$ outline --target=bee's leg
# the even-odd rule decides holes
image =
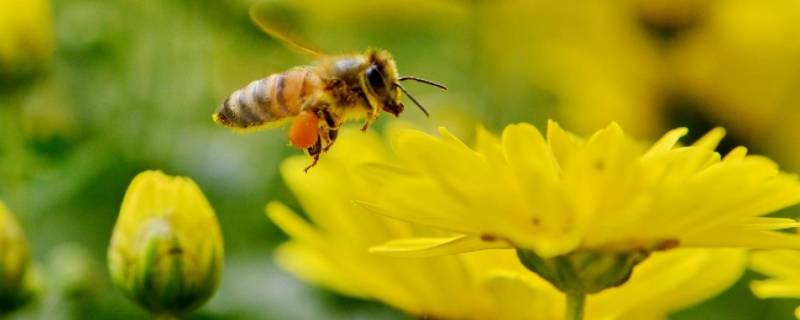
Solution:
[[[379,106],[375,104],[370,103],[370,107],[366,110],[365,122],[361,129],[364,133],[377,118],[380,112]]]
[[[326,127],[324,134],[327,142],[322,152],[327,152],[331,148],[337,137],[338,133],[338,127],[333,117],[327,109],[321,109],[321,118],[325,120]]]
[[[325,120],[326,124],[331,128],[335,128],[338,126],[337,125],[333,117],[327,109],[321,109],[320,112],[321,113],[320,117]]]
[[[331,142],[329,133],[330,129],[327,126],[323,125],[319,127],[319,139],[322,140],[323,150],[324,151],[328,150],[323,146],[328,146]]]
[[[325,146],[330,145],[331,141],[328,133],[330,129],[335,126],[335,122],[332,117],[327,108],[321,108],[316,111],[319,118],[325,121],[320,124],[320,134],[323,140]],[[327,151],[326,147],[323,151]]]
[[[319,160],[320,154],[322,150],[321,143],[320,139],[318,138],[315,144],[307,149],[307,150],[309,154],[313,159],[312,163],[303,170],[307,173],[310,169],[316,165]]]
[[[361,131],[367,131],[367,130],[375,119],[375,113],[371,110],[367,112],[367,113],[365,122],[361,129]]]
[[[313,111],[317,116],[318,118],[324,120],[320,124],[319,131],[320,129],[320,138],[323,139],[323,145],[328,146],[331,142],[330,136],[328,133],[331,128],[336,127],[335,121],[330,113],[327,109],[328,105],[320,105]],[[326,147],[323,151],[327,151]]]
[[[329,143],[324,147],[323,151],[326,152],[330,149],[336,140],[336,139],[338,135],[338,130],[333,128],[328,130]]]

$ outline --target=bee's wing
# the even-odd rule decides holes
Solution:
[[[286,18],[280,14],[285,11],[285,8],[279,7],[275,1],[263,1],[252,5],[249,12],[250,18],[262,31],[284,43],[289,47],[302,53],[318,58],[327,55],[318,49],[297,40],[296,37],[291,36],[290,28],[289,24],[285,23]]]

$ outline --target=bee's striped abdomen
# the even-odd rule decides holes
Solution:
[[[319,77],[311,71],[306,69],[298,69],[272,75],[252,82],[245,87],[236,91],[220,105],[214,116],[215,121],[229,127],[242,128],[254,127],[297,115],[306,99],[320,86]]]

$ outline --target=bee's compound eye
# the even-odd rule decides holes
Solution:
[[[301,149],[306,149],[314,145],[319,137],[319,118],[315,113],[308,111],[301,111],[295,118],[289,131],[289,138],[292,145]]]
[[[379,70],[377,66],[373,64],[373,65],[369,67],[366,71],[366,77],[369,85],[376,93],[384,88],[384,82],[383,77]]]

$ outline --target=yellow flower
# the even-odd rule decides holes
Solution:
[[[698,103],[694,109],[713,122],[725,125],[735,136],[740,137],[794,169],[800,169],[800,149],[795,146],[800,133],[800,128],[796,125],[800,120],[800,80],[796,71],[800,66],[800,42],[793,39],[800,26],[800,2],[793,0],[765,0],[761,1],[733,0],[733,1],[712,1],[707,16],[697,28],[689,32],[677,42],[671,56],[677,90]]]
[[[649,250],[676,246],[698,247],[800,248],[800,241],[776,230],[799,225],[793,219],[762,217],[771,212],[800,202],[800,184],[795,176],[780,172],[773,162],[765,157],[746,155],[746,148],[738,147],[724,157],[713,151],[725,132],[720,128],[713,130],[689,147],[675,145],[688,130],[675,128],[649,148],[625,135],[619,126],[612,124],[587,139],[581,139],[550,121],[546,140],[531,124],[508,125],[500,140],[481,130],[476,148],[470,148],[442,128],[440,139],[414,130],[399,134],[394,148],[398,161],[369,165],[370,174],[390,178],[373,179],[372,196],[363,198],[359,203],[375,212],[411,222],[454,232],[456,236],[434,239],[403,239],[373,249],[381,252],[405,255],[434,255],[490,248],[518,248],[530,250],[546,258],[578,251],[619,252]]]
[[[54,39],[49,0],[28,0],[24,1],[0,0],[0,77],[6,73],[20,71],[40,64],[49,59],[53,52]]]
[[[769,279],[753,281],[750,285],[751,289],[755,295],[760,298],[800,298],[800,252],[795,251],[777,250],[754,252],[751,257],[750,266],[753,270],[771,277]],[[795,316],[800,320],[800,306],[795,311]]]
[[[270,218],[294,239],[277,249],[276,258],[278,263],[302,278],[354,297],[378,299],[416,316],[432,315],[459,318],[488,316],[486,297],[479,294],[470,273],[460,257],[443,257],[420,261],[372,255],[367,252],[368,247],[391,239],[395,236],[410,236],[418,234],[414,226],[367,213],[358,214],[351,200],[369,193],[366,185],[357,178],[354,160],[376,161],[385,159],[386,155],[379,140],[374,136],[346,130],[342,132],[336,147],[308,175],[303,172],[308,160],[304,157],[293,157],[283,163],[281,170],[288,185],[294,192],[310,218],[319,228],[313,227],[280,203],[269,203],[267,210]]]
[[[772,161],[763,157],[748,156],[744,147],[738,147],[724,157],[713,151],[724,135],[724,130],[716,128],[689,147],[676,147],[678,140],[687,133],[686,129],[673,130],[649,147],[626,136],[618,125],[612,124],[584,140],[550,122],[546,140],[533,125],[521,124],[507,126],[500,140],[480,130],[476,148],[470,148],[443,128],[439,139],[414,130],[401,133],[394,144],[397,160],[364,165],[365,175],[372,176],[369,195],[356,202],[372,212],[453,233],[438,237],[404,237],[370,248],[372,252],[401,256],[423,257],[501,248],[515,249],[520,260],[526,267],[552,284],[567,296],[565,319],[583,319],[587,296],[625,283],[638,265],[654,251],[682,247],[800,248],[800,241],[778,230],[799,226],[796,220],[762,216],[800,202],[800,184],[795,176],[782,173]]]
[[[674,32],[691,27],[704,17],[710,5],[711,0],[637,0],[636,3],[640,19],[650,28],[655,28],[662,32]]]
[[[659,115],[661,88],[664,82],[661,70],[659,51],[636,15],[638,1],[611,1],[584,3],[576,3],[551,0],[506,0],[502,1],[473,1],[477,19],[469,22],[476,24],[483,62],[488,67],[481,70],[480,76],[487,79],[488,85],[496,84],[488,91],[501,98],[494,103],[522,104],[529,102],[518,97],[543,100],[543,105],[556,107],[554,111],[547,113],[546,108],[525,108],[525,119],[538,115],[554,114],[572,129],[592,130],[614,120],[638,135],[654,136],[664,120]],[[493,108],[492,114],[506,114],[512,108]],[[530,92],[546,92],[544,99]]]
[[[363,179],[364,162],[389,161],[389,153],[377,137],[352,130],[344,130],[336,148],[307,175],[302,172],[308,161],[305,157],[293,157],[284,162],[281,169],[284,179],[299,201],[310,221],[305,220],[280,203],[270,203],[267,207],[268,216],[290,236],[291,240],[280,246],[276,253],[277,263],[301,278],[347,295],[367,299],[375,299],[415,316],[448,319],[563,319],[564,296],[545,281],[524,269],[511,250],[485,251],[420,259],[402,259],[367,253],[370,246],[398,237],[437,236],[442,232],[371,214],[353,203],[351,199],[374,195],[369,182]],[[629,282],[622,286],[590,297],[587,302],[587,314],[590,319],[635,319],[664,317],[670,312],[695,304],[722,291],[739,278],[745,265],[744,253],[738,250],[681,249],[655,254],[638,268]]]
[[[38,278],[30,263],[30,258],[25,238],[22,230],[12,215],[2,202],[0,202],[0,315],[13,311],[30,301],[39,289]]]
[[[218,284],[223,265],[223,242],[221,232],[213,210],[197,185],[190,178],[172,177],[156,171],[147,171],[138,175],[131,183],[125,195],[113,233],[108,253],[109,268],[113,283],[129,297],[155,314],[167,314],[176,315],[187,312],[202,305],[214,292]]]

